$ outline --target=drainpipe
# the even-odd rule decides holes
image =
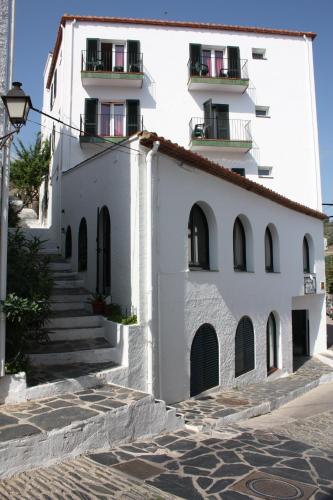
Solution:
[[[147,325],[147,390],[151,395],[153,392],[153,336],[152,327],[153,305],[153,284],[152,261],[152,225],[153,221],[152,214],[152,163],[160,145],[160,141],[154,141],[152,149],[148,153],[146,157],[146,256],[146,283],[147,305],[147,315],[146,319]]]

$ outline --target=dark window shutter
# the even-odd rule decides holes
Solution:
[[[140,42],[135,40],[128,40],[127,43],[127,63],[128,71],[131,72],[142,72],[140,57]]]
[[[213,137],[213,117],[212,100],[210,99],[203,103],[204,113],[204,117],[205,133],[205,137],[209,139]]]
[[[78,245],[78,271],[86,271],[87,269],[87,244],[88,246],[87,237],[87,226],[86,219],[82,217],[79,228]]]
[[[53,94],[54,98],[56,98],[57,92],[57,70],[55,70],[54,75],[54,79],[53,83],[54,87],[53,90]]]
[[[127,100],[126,102],[127,118],[127,136],[130,136],[134,134],[140,130],[140,102],[137,100]]]
[[[86,42],[86,62],[85,69],[88,71],[92,71],[94,68],[98,59],[98,39],[87,39]]]
[[[85,110],[84,129],[85,133],[91,135],[97,135],[97,113],[98,99],[92,98],[87,98],[89,99],[85,99]]]
[[[65,250],[65,258],[67,259],[71,258],[72,254],[72,237],[71,228],[72,227],[68,226],[66,231]]]
[[[214,126],[215,131],[214,138],[228,140],[230,139],[229,113],[229,105],[219,104],[213,104],[213,114],[215,123]]]
[[[191,360],[190,358],[191,368],[190,393],[191,397],[211,388],[219,385],[219,350],[217,336],[213,327],[209,324],[204,324],[196,331],[191,348]]]
[[[199,75],[200,71],[201,59],[201,45],[199,44],[190,44],[189,48],[190,52],[190,74],[193,75]]]
[[[271,232],[269,228],[267,226],[265,233],[265,268],[267,272],[273,272],[273,243]]]
[[[303,240],[303,272],[306,273],[310,273],[310,265],[309,246],[307,238],[306,239],[306,235]]]
[[[244,227],[239,217],[237,217],[234,224],[233,233],[233,247],[234,265],[234,269],[237,270],[246,271],[246,237]]]
[[[240,78],[241,76],[240,61],[240,54],[239,47],[237,47],[229,46],[228,48],[227,46],[228,54],[228,76],[232,78]]]
[[[250,318],[245,315],[240,321],[237,328],[235,339],[235,378],[245,373],[254,369],[254,334],[252,322]]]

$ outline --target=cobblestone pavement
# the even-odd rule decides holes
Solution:
[[[243,411],[267,403],[267,412],[271,404],[282,398],[287,397],[293,392],[301,389],[307,385],[319,380],[322,375],[329,374],[333,374],[333,369],[318,360],[313,358],[309,359],[300,359],[300,366],[296,372],[287,377],[278,379],[274,381],[258,383],[241,388],[226,390],[188,400],[172,405],[176,408],[178,413],[183,415],[186,422],[196,426],[200,426],[204,428],[213,427],[224,419]]]
[[[72,423],[91,418],[103,413],[108,412],[120,407],[128,405],[135,401],[148,397],[147,394],[118,386],[110,385],[106,385],[93,389],[89,389],[66,395],[42,399],[24,403],[12,405],[4,405],[0,406],[0,443],[13,439],[22,438],[36,434],[66,427]]]
[[[137,442],[111,450],[104,450],[49,468],[26,472],[0,482],[0,498],[8,500],[87,499],[107,499],[111,498],[132,499],[163,499],[167,498],[240,500],[244,499],[296,499],[333,500],[333,455],[282,435],[266,431],[253,431],[235,426],[205,432],[183,431],[160,436],[152,440]]]

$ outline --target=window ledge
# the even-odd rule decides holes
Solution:
[[[281,272],[279,271],[271,271],[265,270],[266,274],[271,274],[269,275],[274,274],[272,275],[277,274],[281,274]]]
[[[256,118],[261,118],[268,119],[269,118],[270,120],[271,116],[268,116],[256,115]]]
[[[275,177],[272,176],[258,175],[259,178],[273,179]]]
[[[184,271],[187,272],[205,272],[212,273],[210,272],[216,273],[221,271],[218,269],[206,269],[194,268],[190,268]]]
[[[244,270],[238,269],[234,269],[234,272],[237,273],[252,274],[256,273],[255,272],[255,271]]]

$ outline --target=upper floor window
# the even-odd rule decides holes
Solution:
[[[265,233],[265,266],[266,272],[272,272],[274,271],[273,250],[273,240],[271,232],[269,228],[267,226]]]
[[[255,110],[256,117],[269,117],[269,107],[267,106],[257,106],[256,105]]]
[[[246,239],[244,227],[239,217],[237,217],[234,224],[233,233],[233,246],[234,268],[236,270],[243,271],[247,271],[246,258]]]
[[[195,75],[211,77],[217,77],[240,78],[242,72],[239,47],[234,47],[230,46],[224,47],[219,47],[203,46],[199,44],[190,44],[190,59],[189,63],[190,75]]]
[[[273,168],[272,167],[260,166],[262,167],[258,167],[258,176],[261,177],[268,177],[266,178],[272,177],[272,172]]]
[[[190,268],[205,269],[209,269],[209,235],[207,219],[203,211],[196,203],[192,208],[190,213],[188,225],[188,259]]]
[[[266,49],[260,48],[252,48],[252,58],[255,59],[259,59],[263,60],[266,59]]]
[[[142,57],[140,53],[140,42],[135,40],[124,40],[126,41],[116,40],[87,39],[86,44],[86,51],[83,51],[82,56],[82,71],[121,72],[142,72]]]
[[[308,240],[306,236],[304,236],[303,241],[303,272],[306,273],[310,273],[310,253],[309,244]]]

